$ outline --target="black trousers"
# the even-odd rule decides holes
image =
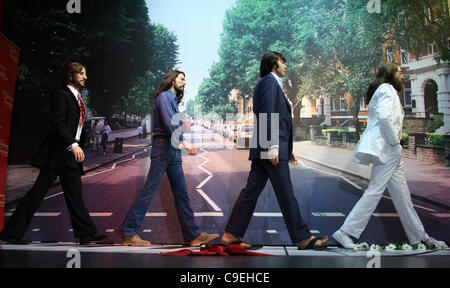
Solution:
[[[44,198],[58,175],[64,192],[65,201],[70,213],[73,231],[76,237],[80,238],[97,233],[97,230],[84,203],[82,195],[82,186],[80,170],[76,165],[71,165],[57,171],[52,169],[45,168],[41,169],[37,179],[30,191],[25,195],[8,221],[5,226],[3,232],[12,237],[20,239],[24,236],[30,224],[32,217],[38,209]]]
[[[288,160],[280,160],[276,166],[272,165],[268,160],[254,159],[252,163],[246,187],[241,192],[234,206],[225,231],[230,233],[238,237],[243,237],[247,229],[254,212],[258,198],[266,185],[268,178],[271,182],[275,193],[288,231],[291,239],[292,243],[297,244],[303,240],[310,238],[311,234],[309,228],[306,223],[302,220],[298,203],[295,197],[290,176]]]

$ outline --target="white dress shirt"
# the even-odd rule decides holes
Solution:
[[[80,141],[82,130],[83,125],[82,123],[78,125],[77,133],[76,134],[75,139],[77,142],[73,143],[71,146],[67,147],[68,150],[71,151],[76,147],[80,146],[78,145],[80,144],[76,143]],[[73,87],[71,85],[67,85],[67,86],[71,91],[73,94],[75,98],[77,103],[78,103],[78,94],[80,94],[78,90],[77,90]]]

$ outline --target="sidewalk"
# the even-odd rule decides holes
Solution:
[[[84,149],[85,156],[84,167],[85,172],[88,172],[109,164],[121,158],[126,157],[139,150],[144,148],[150,144],[150,136],[146,139],[139,139],[136,137],[124,139],[122,153],[114,153],[114,142],[109,142],[107,149],[107,154],[104,155],[101,146],[99,151],[92,151],[92,147],[90,146]],[[23,197],[33,185],[40,170],[30,165],[8,165],[7,170],[6,193],[6,202],[7,204]],[[57,180],[54,185],[59,184],[59,180]]]
[[[425,162],[404,158],[405,175],[412,196],[420,200],[428,201],[443,207],[450,209],[450,169],[441,164]],[[351,149],[336,148],[325,146],[315,145],[308,141],[294,142],[294,150],[295,154],[306,160],[331,168],[338,171],[368,180],[370,177],[372,166],[362,165],[352,162],[353,150]]]

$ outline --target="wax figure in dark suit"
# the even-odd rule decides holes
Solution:
[[[250,245],[239,240],[245,233],[253,214],[258,198],[269,179],[273,186],[292,242],[298,245],[298,249],[308,249],[322,247],[327,244],[328,237],[319,238],[312,236],[306,223],[302,220],[298,203],[295,197],[290,177],[289,164],[298,164],[292,152],[293,148],[293,140],[291,107],[283,92],[281,78],[285,73],[286,67],[284,55],[276,52],[269,52],[261,59],[260,72],[261,79],[256,85],[253,98],[253,110],[255,114],[255,126],[252,143],[256,143],[256,147],[251,146],[249,159],[252,163],[246,187],[242,190],[235,204],[221,241],[223,245],[238,244],[248,249]],[[268,141],[264,141],[265,137],[261,135],[261,131],[266,131]],[[279,120],[277,125],[276,117],[272,120],[272,116],[278,116]],[[267,114],[267,121],[263,118]]]
[[[61,88],[51,95],[50,99],[52,123],[52,128],[36,156],[32,164],[40,168],[39,176],[31,189],[21,201],[10,218],[1,234],[1,239],[7,242],[17,244],[27,244],[21,240],[27,230],[33,216],[39,207],[44,197],[58,175],[64,192],[65,200],[69,210],[74,233],[82,245],[106,239],[107,235],[98,235],[97,230],[85,206],[82,194],[82,188],[81,175],[84,174],[82,163],[85,157],[82,147],[82,133],[86,110],[81,98],[79,91],[84,86],[87,79],[85,67],[77,63],[70,63],[65,68],[63,74],[63,84]]]

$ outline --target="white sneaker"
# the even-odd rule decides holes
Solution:
[[[427,239],[424,240],[425,243],[430,246],[434,245],[436,248],[437,249],[447,249],[448,247],[445,242],[437,240],[433,238],[428,236]]]
[[[337,230],[332,236],[335,240],[341,244],[344,248],[349,249],[353,249],[357,246],[350,237],[349,235],[348,235],[344,232],[340,230]]]

